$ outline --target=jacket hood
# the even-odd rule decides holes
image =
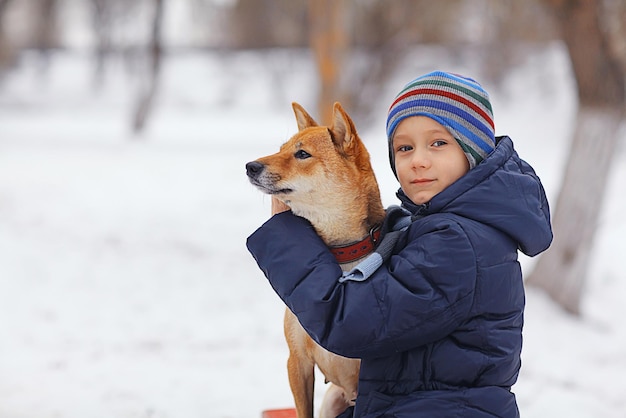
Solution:
[[[436,196],[429,202],[423,205],[416,205],[400,190],[398,194],[403,206],[414,214],[425,215],[442,212],[451,213],[486,224],[503,232],[517,242],[518,248],[527,256],[535,256],[548,248],[552,240],[552,234],[549,207],[543,186],[531,166],[520,158],[514,149],[512,140],[507,136],[497,138],[497,147],[484,161]]]

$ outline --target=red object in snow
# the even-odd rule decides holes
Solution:
[[[262,416],[262,418],[296,418],[296,410],[293,408],[286,408],[288,409],[283,409],[267,410],[263,411]]]

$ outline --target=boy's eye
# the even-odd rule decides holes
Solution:
[[[303,150],[299,150],[295,152],[294,157],[298,159],[306,159],[311,157],[311,155],[307,152]]]
[[[435,140],[432,145],[435,147],[439,147],[443,146],[447,144],[447,141],[443,140]]]
[[[402,145],[397,148],[397,152],[404,152],[409,151],[413,148],[411,146],[407,145]]]

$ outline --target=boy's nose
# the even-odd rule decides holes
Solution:
[[[412,163],[413,167],[418,168],[426,168],[430,166],[431,162],[430,157],[426,151],[414,150],[412,157]]]

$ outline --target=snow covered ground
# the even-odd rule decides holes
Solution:
[[[93,91],[91,64],[83,55],[61,54],[52,57],[50,70],[42,78],[36,55],[24,55],[19,67],[0,82],[0,415],[5,418],[199,418],[260,417],[261,410],[292,405],[285,369],[286,349],[282,334],[283,307],[245,249],[245,238],[269,216],[269,200],[246,182],[244,163],[273,151],[296,130],[289,102],[295,100],[312,109],[315,80],[307,53],[271,51],[261,54],[245,52],[234,55],[180,55],[167,62],[155,117],[144,135],[137,138],[127,133],[136,81],[119,62],[112,66],[100,91]],[[523,417],[621,418],[626,416],[626,325],[626,274],[621,262],[625,249],[626,156],[620,148],[602,215],[582,319],[564,314],[541,293],[529,288],[522,372],[515,388]],[[562,49],[556,46],[527,55],[525,63],[512,71],[499,89],[484,83],[493,96],[497,133],[511,135],[520,154],[536,168],[554,204],[576,107],[571,78]],[[454,60],[441,50],[417,49],[380,98],[378,119],[360,133],[371,152],[386,205],[395,203],[396,182],[388,168],[383,118],[394,93],[411,78],[436,67],[480,77],[473,63]],[[524,259],[524,269],[532,268],[532,260]]]

